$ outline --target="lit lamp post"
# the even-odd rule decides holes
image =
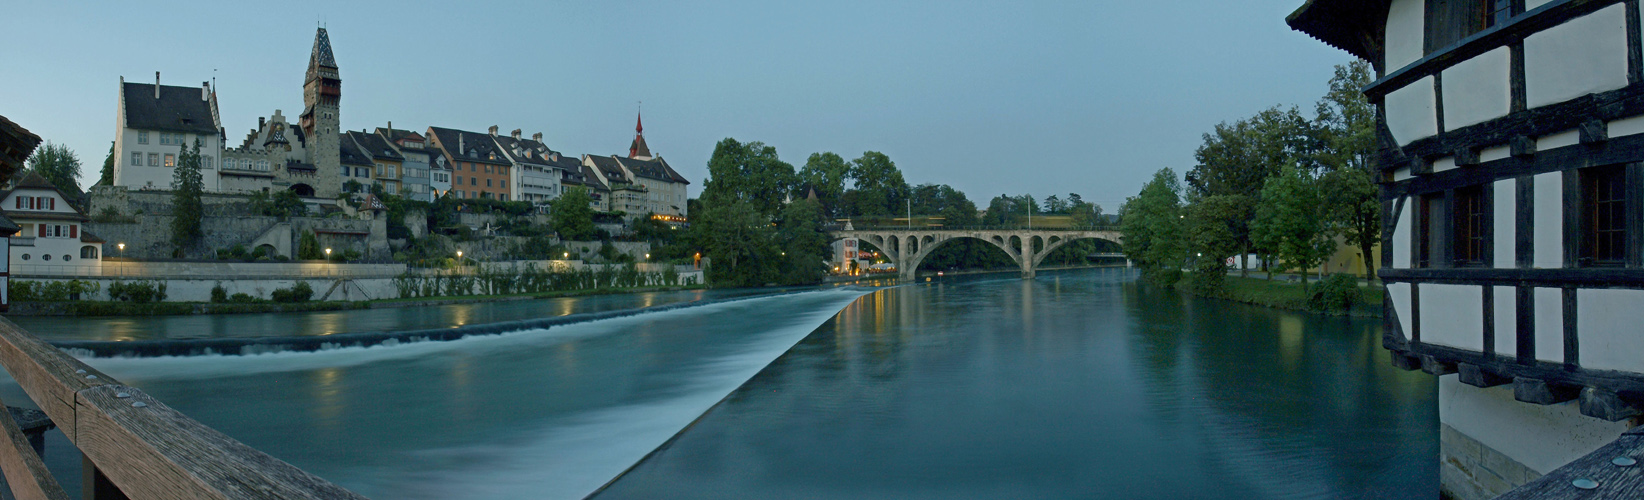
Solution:
[[[126,245],[122,242],[117,244],[117,247],[120,253],[120,255],[123,259],[123,251]]]

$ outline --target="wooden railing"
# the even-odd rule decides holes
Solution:
[[[137,388],[126,386],[42,341],[6,319],[0,318],[0,363],[82,454],[88,470],[84,475],[83,498],[184,499],[250,499],[277,498],[347,499],[364,498],[246,445],[200,423],[150,397]],[[15,497],[22,499],[68,499],[9,416],[0,416],[0,423],[7,435],[7,443],[0,443],[0,466]]]

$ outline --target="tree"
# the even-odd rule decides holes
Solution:
[[[756,206],[749,202],[733,200],[728,202],[710,205],[699,219],[707,244],[706,256],[711,260],[706,272],[709,283],[721,287],[738,287],[757,286],[776,281],[781,253],[774,238],[769,218],[760,213]]]
[[[1270,249],[1279,261],[1279,270],[1296,270],[1302,274],[1304,287],[1307,281],[1307,270],[1320,264],[1334,251],[1334,245],[1326,231],[1320,194],[1317,180],[1299,167],[1289,166],[1268,180],[1264,185],[1252,229],[1254,239],[1265,248]]]
[[[1187,249],[1183,234],[1183,218],[1180,195],[1182,188],[1174,172],[1167,167],[1158,171],[1137,196],[1128,198],[1121,208],[1121,228],[1126,256],[1138,265],[1145,277],[1159,284],[1171,284],[1178,280]]]
[[[1287,165],[1313,164],[1309,157],[1319,150],[1311,123],[1294,108],[1286,109],[1275,107],[1259,112],[1256,116],[1230,124],[1218,124],[1213,133],[1203,134],[1204,143],[1194,153],[1198,163],[1186,176],[1188,186],[1195,196],[1232,196],[1226,209],[1235,209],[1229,227],[1235,240],[1241,248],[1241,273],[1248,273],[1248,262],[1242,257],[1257,244],[1251,239],[1250,227],[1261,190],[1267,180]]]
[[[1326,146],[1318,159],[1326,171],[1321,180],[1331,233],[1357,246],[1365,267],[1367,280],[1374,278],[1375,265],[1370,262],[1372,248],[1379,241],[1381,232],[1380,204],[1377,197],[1376,174],[1372,156],[1374,152],[1375,132],[1374,109],[1360,90],[1369,84],[1371,77],[1369,64],[1361,60],[1349,64],[1336,66],[1329,93],[1317,104],[1316,128]]]
[[[796,175],[792,166],[780,160],[774,147],[767,146],[759,142],[741,143],[731,138],[725,138],[717,144],[708,164],[709,179],[705,181],[701,201],[710,206],[737,203],[749,204],[759,214],[772,218],[779,211],[795,183]]]
[[[102,167],[98,184],[109,186],[114,184],[113,172],[115,159],[114,154],[114,144],[111,140],[111,145]]]
[[[798,181],[801,189],[806,188],[814,189],[825,215],[829,217],[838,217],[843,215],[840,211],[847,182],[851,177],[850,167],[843,158],[831,151],[811,154],[805,165],[798,173]],[[794,197],[803,197],[809,193],[796,193]]]
[[[780,251],[779,280],[784,285],[814,284],[821,282],[827,269],[826,261],[831,257],[830,237],[822,230],[823,217],[820,203],[800,198],[784,207],[774,236]]]
[[[1042,213],[1049,214],[1067,214],[1071,206],[1056,195],[1052,194],[1046,198],[1043,203],[1043,209]]]
[[[853,206],[849,207],[850,215],[865,216],[890,216],[903,213],[905,209],[909,188],[902,175],[888,156],[879,152],[867,151],[860,157],[851,161],[850,174],[854,182]]]
[[[593,221],[592,199],[587,189],[580,186],[569,186],[561,196],[549,202],[549,216],[555,230],[562,239],[570,241],[589,241],[595,237],[595,229]]]
[[[297,253],[298,259],[307,260],[317,260],[324,259],[325,256],[318,242],[315,234],[311,231],[307,231],[302,233],[299,239]]]
[[[202,194],[203,190],[203,180],[200,170],[200,159],[199,152],[200,142],[197,138],[192,148],[181,146],[176,166],[173,171],[172,230],[172,239],[178,256],[182,256],[187,248],[195,246],[203,236],[202,222],[203,216]]]
[[[1185,208],[1186,242],[1195,259],[1193,285],[1202,291],[1220,290],[1225,274],[1225,261],[1244,250],[1235,234],[1235,226],[1246,210],[1244,197],[1229,195],[1216,195],[1197,199]]]
[[[71,199],[78,201],[83,193],[77,183],[81,168],[81,162],[70,148],[65,145],[52,143],[48,141],[31,155],[26,162],[27,171],[38,174]]]

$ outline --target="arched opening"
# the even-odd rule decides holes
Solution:
[[[279,256],[277,249],[273,245],[265,243],[257,246],[254,252],[271,258]]]
[[[99,249],[97,246],[86,245],[80,249],[80,257],[83,259],[98,259]]]
[[[1013,258],[995,244],[1004,240],[999,237],[994,237],[989,240],[963,236],[937,242],[933,241],[924,248],[927,254],[917,265],[917,270],[936,271],[985,270],[996,270],[1013,269],[1018,266]]]
[[[303,197],[312,197],[315,195],[315,191],[313,187],[303,183],[293,184],[289,189],[292,191],[296,192],[297,195]]]

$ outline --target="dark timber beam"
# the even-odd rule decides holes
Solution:
[[[1544,405],[1558,404],[1576,399],[1580,391],[1579,387],[1550,383],[1543,380],[1520,377],[1516,377],[1513,381],[1515,399],[1522,402]]]
[[[1499,375],[1490,372],[1477,365],[1468,363],[1461,363],[1457,365],[1458,367],[1458,377],[1461,382],[1473,386],[1483,388],[1493,387],[1507,384],[1512,382],[1512,378]]]
[[[1448,362],[1442,361],[1430,355],[1420,355],[1421,370],[1427,373],[1440,376],[1456,373],[1456,364],[1452,362]]]
[[[1641,412],[1637,406],[1625,400],[1617,394],[1608,390],[1592,387],[1583,388],[1579,397],[1579,406],[1582,414],[1591,417],[1613,422],[1639,416]]]
[[[1391,364],[1395,367],[1407,371],[1414,371],[1422,368],[1422,364],[1420,360],[1414,356],[1398,352],[1391,352]]]

